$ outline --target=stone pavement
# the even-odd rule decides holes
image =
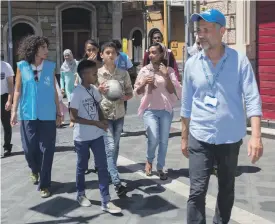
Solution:
[[[127,185],[130,191],[127,196],[119,199],[114,192],[114,188],[110,184],[110,192],[115,204],[121,206],[124,214],[114,216],[100,211],[100,196],[97,187],[97,176],[92,172],[86,175],[87,196],[91,199],[92,207],[86,208],[79,207],[75,199],[75,173],[76,155],[73,151],[72,129],[67,126],[58,130],[57,147],[54,160],[52,176],[52,186],[53,196],[47,199],[41,199],[39,193],[29,180],[29,170],[22,152],[18,127],[15,128],[13,137],[14,151],[13,156],[1,159],[1,170],[2,174],[1,181],[1,219],[2,223],[15,224],[26,223],[30,224],[73,223],[113,223],[126,224],[169,223],[173,224],[186,223],[186,204],[189,191],[188,168],[188,160],[181,155],[180,148],[180,135],[179,108],[176,108],[174,122],[171,131],[166,167],[170,178],[166,181],[159,181],[155,176],[148,178],[143,173],[145,158],[146,139],[141,119],[135,115],[137,102],[133,100],[129,102],[128,114],[125,120],[125,129],[129,136],[121,138],[120,156],[118,161],[121,178]],[[275,223],[275,176],[274,172],[275,164],[275,139],[263,139],[265,149],[264,156],[256,165],[252,165],[247,157],[246,146],[249,135],[245,140],[240,152],[238,171],[236,179],[236,195],[235,202],[230,223],[253,224],[268,224]],[[212,176],[210,181],[206,205],[207,223],[212,223],[217,190],[217,182],[216,177]],[[91,158],[90,168],[93,169],[93,162]]]

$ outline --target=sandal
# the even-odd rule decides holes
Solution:
[[[148,162],[146,162],[145,168],[145,172],[146,176],[151,176],[152,174],[152,164]]]

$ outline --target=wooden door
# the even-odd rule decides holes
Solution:
[[[86,31],[72,30],[68,31],[67,29],[67,31],[63,31],[63,51],[66,49],[70,49],[73,53],[75,59],[79,60],[83,58],[85,45],[86,40],[88,40],[90,35],[90,32]]]

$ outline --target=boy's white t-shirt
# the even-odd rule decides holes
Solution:
[[[98,107],[101,100],[101,95],[98,90],[95,86],[91,85],[91,87],[89,90],[80,84],[73,91],[70,104],[70,108],[73,108],[78,110],[78,116],[85,119],[99,121],[99,119],[98,110],[96,106],[96,102],[98,103]],[[98,126],[80,124],[76,123],[74,127],[73,137],[75,141],[88,141],[96,139],[104,135],[105,131],[104,130],[97,127]]]

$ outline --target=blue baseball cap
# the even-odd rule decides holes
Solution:
[[[209,9],[205,11],[204,10],[201,14],[195,13],[192,15],[190,20],[193,22],[199,21],[200,18],[206,21],[207,22],[213,23],[217,23],[224,27],[225,25],[226,27],[226,20],[224,14],[219,11],[220,10],[213,9]]]

